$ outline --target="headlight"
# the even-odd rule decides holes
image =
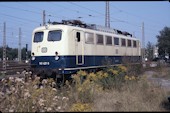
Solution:
[[[36,57],[32,56],[32,60],[35,60],[35,58]]]
[[[59,60],[59,56],[55,56],[55,60]]]

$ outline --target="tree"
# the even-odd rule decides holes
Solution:
[[[12,48],[8,47],[8,46],[7,44],[6,51],[6,56],[8,59],[9,60],[14,60],[14,59],[18,58],[18,48]],[[22,60],[25,60],[26,58],[26,48],[22,48],[21,52],[22,50]],[[2,61],[3,57],[3,47],[0,47],[0,58]],[[28,58],[32,57],[31,56],[31,51],[28,51]]]
[[[153,60],[154,55],[153,57],[154,47],[154,45],[150,42],[148,42],[146,48],[145,52],[146,50],[146,59],[147,57],[149,61]]]
[[[165,57],[165,55],[168,55],[170,59],[170,27],[164,27],[164,29],[160,31],[160,33],[161,34],[157,35],[158,42],[157,46],[158,44],[158,51],[160,56]]]

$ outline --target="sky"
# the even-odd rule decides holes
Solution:
[[[28,49],[31,50],[31,40],[32,32],[35,28],[40,26],[43,22],[43,10],[45,10],[46,18],[45,18],[47,23],[50,20],[52,23],[54,21],[61,22],[61,20],[67,20],[78,19],[86,23],[91,24],[95,24],[105,26],[105,10],[106,5],[105,1],[80,1],[82,2],[68,1],[69,2],[63,1],[58,2],[53,1],[49,2],[0,2],[0,47],[4,46],[3,45],[3,30],[4,22],[6,22],[6,44],[10,47],[14,48],[18,48],[19,32],[19,28],[21,28],[22,35],[21,36],[21,47],[25,47],[28,43]],[[156,36],[159,35],[159,31],[163,30],[164,26],[170,27],[170,1],[109,1],[110,15],[110,27],[123,31],[126,31],[134,35],[138,39],[142,42],[142,23],[144,23],[144,27],[145,47],[149,41],[155,45],[157,42]]]

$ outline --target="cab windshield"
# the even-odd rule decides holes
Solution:
[[[48,41],[60,41],[61,40],[62,32],[61,30],[56,30],[52,31],[49,31],[48,36]]]
[[[42,42],[44,34],[44,32],[37,32],[34,34],[34,38],[33,42]]]

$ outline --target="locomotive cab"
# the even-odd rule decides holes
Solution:
[[[54,26],[49,26],[48,28],[45,26],[43,26],[38,28],[33,31],[32,40],[31,62],[31,66],[34,71],[32,72],[36,72],[40,74],[52,75],[60,72],[60,74],[63,67],[64,69],[65,65],[65,61],[63,53],[67,50],[67,44],[65,40],[65,36],[64,32],[65,32],[62,28],[61,30],[61,26],[58,27]]]

